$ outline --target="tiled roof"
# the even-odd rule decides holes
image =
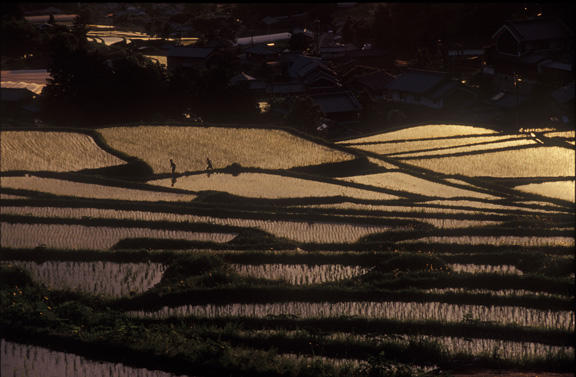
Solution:
[[[327,93],[312,95],[310,96],[320,107],[325,114],[334,113],[354,111],[360,111],[362,107],[354,95],[349,92],[335,92],[331,93]]]

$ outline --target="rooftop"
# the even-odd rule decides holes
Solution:
[[[311,95],[310,97],[319,105],[321,109],[325,114],[334,113],[354,111],[360,111],[362,107],[356,98],[352,93],[348,92],[335,92],[331,93],[326,93]]]

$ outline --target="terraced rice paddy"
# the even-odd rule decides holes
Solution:
[[[462,321],[470,313],[475,319],[503,324],[516,324],[520,326],[540,327],[574,330],[574,313],[567,311],[557,311],[529,309],[517,307],[466,305],[457,305],[434,302],[421,303],[411,302],[285,302],[281,303],[255,304],[199,305],[190,305],[175,307],[166,307],[156,312],[134,311],[129,313],[135,316],[162,319],[178,316],[180,317],[193,316],[214,318],[215,317],[238,317],[261,318],[272,316],[294,316],[302,318],[330,318],[339,317],[343,315],[364,318],[387,318],[405,321],[412,320],[430,320],[452,322]]]
[[[395,190],[405,190],[417,194],[428,196],[440,196],[445,198],[460,197],[468,197],[486,199],[496,199],[495,196],[470,190],[466,190],[438,183],[433,181],[420,178],[403,173],[397,172],[382,173],[358,176],[349,178],[344,178],[344,180],[356,183]]]
[[[48,261],[40,263],[25,261],[13,261],[8,264],[23,268],[30,272],[33,279],[44,284],[50,289],[79,291],[88,294],[100,296],[119,297],[128,296],[145,292],[161,281],[162,275],[166,269],[165,265],[157,263],[135,263],[93,262]]]
[[[167,230],[161,229],[111,227],[97,226],[70,225],[54,224],[14,224],[2,222],[0,226],[0,242],[3,247],[16,248],[33,248],[40,247],[70,249],[106,250],[111,248],[122,239],[133,238],[149,238],[170,239],[194,241],[208,241],[220,243],[230,242],[237,234],[213,233],[207,233]]]
[[[343,196],[361,199],[377,200],[398,199],[395,195],[329,183],[271,174],[255,173],[243,173],[237,176],[229,174],[213,174],[209,176],[202,174],[178,178],[173,187],[193,191],[201,191],[210,190],[227,192],[233,195],[255,198],[293,198],[316,197]],[[172,179],[164,179],[149,182],[152,184],[167,187],[172,187]]]
[[[150,370],[142,368],[133,368],[122,364],[98,361],[94,361],[74,354],[54,351],[47,348],[21,344],[7,341],[1,339],[1,352],[0,375],[5,376],[47,376],[70,377],[115,377],[119,376],[134,377],[176,377],[176,375],[156,370]]]
[[[84,171],[127,164],[99,148],[92,138],[79,133],[43,131],[41,127],[19,133],[3,130],[0,223],[0,272],[9,284],[0,293],[9,304],[3,307],[0,324],[17,338],[28,330],[41,345],[48,334],[61,343],[84,342],[95,355],[104,355],[102,343],[112,342],[130,365],[146,366],[147,355],[163,355],[156,372],[111,363],[95,363],[79,356],[2,341],[2,376],[55,373],[59,376],[168,376],[174,365],[185,365],[186,371],[199,371],[208,364],[222,369],[224,375],[255,375],[268,367],[282,375],[387,375],[382,367],[419,369],[421,365],[409,355],[423,356],[426,371],[469,365],[471,370],[499,364],[515,370],[572,371],[575,352],[570,340],[574,327],[571,247],[575,246],[570,220],[574,201],[574,151],[565,145],[574,132],[542,131],[549,141],[536,143],[530,133],[504,134],[486,128],[430,124],[337,143],[320,144],[280,130],[179,126],[110,127],[98,129],[108,145],[122,155],[140,158],[152,167],[154,175],[129,181],[118,175],[126,168]],[[323,175],[291,173],[283,169],[357,160],[354,150],[365,150],[372,165],[349,172],[352,165],[329,166]],[[236,176],[218,170],[232,164],[269,170],[265,173],[243,172]],[[200,248],[170,249],[187,243],[169,242],[177,240],[209,242]],[[176,181],[171,180],[170,158],[176,162]],[[7,268],[15,265],[27,270],[34,286],[21,271]],[[207,156],[216,170],[205,173]],[[209,190],[238,196],[209,195]],[[449,271],[429,268],[442,263]],[[119,240],[136,239],[117,248]],[[389,263],[400,268],[380,270]],[[168,321],[172,317],[184,317],[184,321]]]
[[[436,139],[449,138],[468,137],[466,136],[474,137],[490,135],[499,135],[496,131],[485,128],[459,125],[450,125],[443,124],[439,125],[431,125],[415,126],[403,129],[397,131],[385,132],[376,135],[347,140],[338,143],[343,144],[348,144],[371,143],[378,142],[407,141],[417,139]]]
[[[16,131],[0,131],[0,158],[2,162],[0,170],[4,172],[16,170],[37,171],[53,171],[57,172],[74,171],[85,169],[94,169],[123,164],[126,162],[100,148],[90,136],[83,134],[71,132]]]
[[[68,218],[82,219],[90,218],[125,219],[148,221],[162,221],[200,223],[208,223],[222,225],[228,225],[249,228],[257,228],[270,233],[278,237],[286,238],[300,242],[334,243],[341,242],[355,242],[359,239],[369,234],[384,232],[392,229],[399,230],[408,228],[402,227],[393,228],[388,226],[346,224],[331,223],[265,220],[213,217],[156,212],[116,210],[110,209],[84,208],[34,207],[12,207],[4,206],[0,208],[2,213],[26,216]]]
[[[295,167],[345,161],[355,159],[354,155],[311,142],[280,130],[243,129],[204,127],[139,126],[141,127],[124,127],[104,128],[98,130],[111,147],[143,160],[151,166],[156,173],[170,173],[169,159],[175,160],[178,172],[206,170],[206,157],[211,159],[214,168],[223,168],[236,162],[245,167],[255,167],[267,169],[287,169]]]
[[[81,198],[98,199],[126,200],[141,201],[190,201],[195,199],[197,195],[134,189],[88,183],[76,182],[53,178],[47,178],[32,176],[25,177],[2,177],[2,187],[21,190],[27,190],[61,196],[68,196]]]
[[[335,265],[296,265],[274,264],[252,265],[238,265],[231,265],[233,270],[240,275],[263,279],[276,280],[283,280],[295,285],[306,285],[319,284],[352,278],[367,273],[370,269],[364,268],[357,266]]]
[[[513,178],[546,176],[559,177],[567,177],[574,176],[575,168],[575,151],[565,148],[540,146],[533,148],[502,151],[487,153],[452,157],[448,157],[403,159],[402,161],[420,168],[428,169],[441,174],[458,175],[473,177],[509,177]]]
[[[568,201],[573,203],[576,202],[575,195],[575,191],[576,181],[563,181],[559,182],[552,182],[536,183],[524,185],[516,186],[515,189],[525,192],[536,194],[544,196],[563,200]]]

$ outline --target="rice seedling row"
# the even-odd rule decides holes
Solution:
[[[474,274],[485,273],[511,274],[512,275],[524,275],[523,271],[519,269],[513,265],[492,265],[470,264],[464,264],[454,263],[452,264],[448,264],[448,268],[453,271],[457,273],[470,273]]]
[[[278,264],[246,265],[238,264],[231,265],[232,270],[240,275],[263,279],[278,280],[282,280],[294,285],[309,285],[348,279],[364,274],[370,270],[359,266],[329,265],[331,264],[319,265],[300,265]]]
[[[115,298],[137,294],[144,292],[160,282],[162,275],[166,269],[165,265],[158,263],[133,263],[95,262],[82,262],[48,261],[41,263],[25,261],[11,261],[4,264],[20,267],[30,272],[34,280],[46,285],[49,289],[77,291],[93,295],[106,296]]]
[[[187,305],[176,307],[166,307],[155,312],[141,311],[132,311],[127,313],[132,316],[150,318],[163,319],[175,316],[226,317],[247,317],[264,318],[270,316],[287,316],[299,318],[331,318],[345,316],[349,317],[374,318],[387,318],[401,320],[439,320],[449,322],[458,322],[470,317],[479,321],[524,326],[553,328],[574,331],[574,313],[567,311],[536,310],[517,307],[466,305],[458,305],[433,302],[422,303],[408,302],[340,302],[334,303],[286,302],[265,304]]]
[[[513,236],[467,236],[453,237],[435,236],[399,241],[399,243],[416,243],[452,245],[450,244],[465,245],[482,245],[505,246],[517,246],[540,247],[557,246],[574,247],[574,237],[529,237]]]
[[[375,352],[387,345],[402,345],[406,347],[411,344],[429,342],[439,345],[444,353],[454,356],[465,354],[477,357],[488,356],[511,360],[527,360],[539,358],[544,359],[553,355],[565,355],[569,357],[574,351],[574,347],[549,345],[536,342],[521,342],[497,339],[483,338],[452,337],[424,335],[380,334],[376,333],[368,334],[359,334],[351,332],[334,332],[327,335],[301,330],[288,331],[284,330],[237,330],[233,332],[214,329],[214,335],[226,339],[234,339],[239,343],[255,340],[271,343],[279,339],[286,339],[300,342],[314,346],[302,349],[309,352],[320,352],[324,351],[328,356],[332,353],[326,349],[336,350],[335,346],[340,345],[349,347],[356,345],[360,348],[368,349],[373,348]]]

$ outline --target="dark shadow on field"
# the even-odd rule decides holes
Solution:
[[[76,172],[82,174],[91,175],[124,180],[140,182],[147,182],[154,173],[152,168],[144,162],[140,160],[135,160],[127,164],[95,169],[85,169]]]

